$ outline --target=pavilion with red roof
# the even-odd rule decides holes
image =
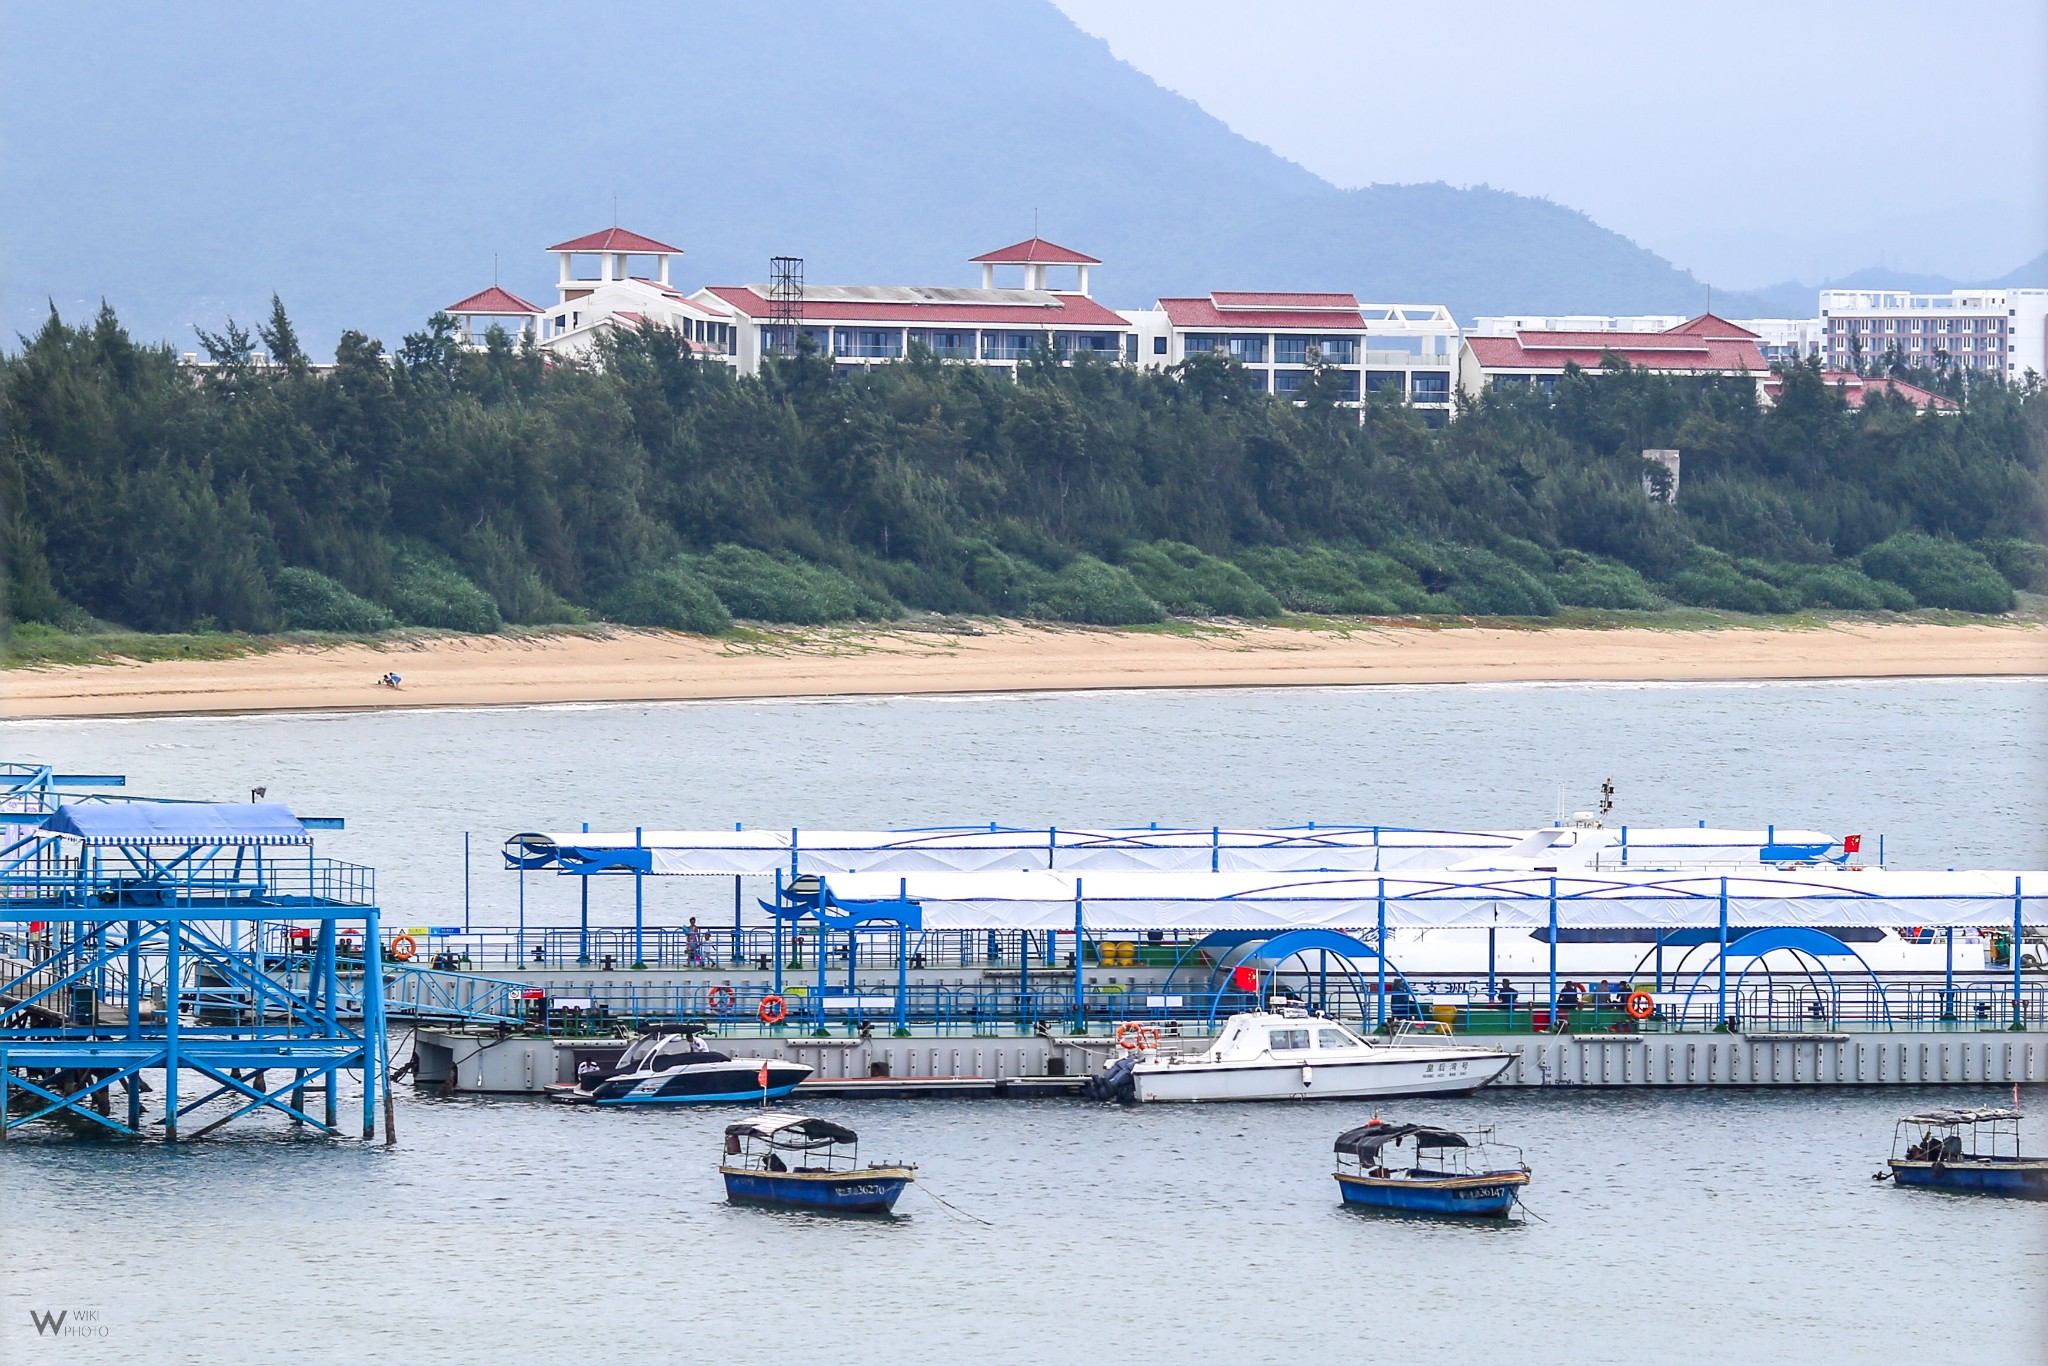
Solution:
[[[1017,243],[970,258],[970,264],[982,265],[982,289],[995,289],[995,267],[1015,265],[1024,267],[1024,289],[1048,290],[1046,271],[1050,266],[1071,266],[1077,271],[1074,293],[1089,294],[1089,268],[1102,263],[1099,259],[1034,236]]]
[[[671,286],[670,258],[682,255],[684,250],[616,226],[553,245],[546,250],[558,256],[559,271],[558,289],[564,302],[588,293],[599,285],[616,280],[640,278],[663,287]],[[635,257],[655,262],[652,276],[636,276],[631,268]],[[578,258],[595,258],[598,273],[593,276],[579,273],[576,264]]]
[[[464,340],[471,345],[484,346],[491,327],[498,327],[516,342],[522,334],[532,333],[538,340],[538,323],[546,310],[494,284],[444,309],[460,326]]]

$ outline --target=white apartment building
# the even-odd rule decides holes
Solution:
[[[1138,360],[1159,369],[1205,353],[1224,355],[1243,364],[1260,390],[1284,397],[1300,392],[1317,362],[1335,372],[1342,403],[1359,404],[1375,394],[1404,397],[1435,426],[1448,419],[1460,337],[1450,310],[1436,305],[1362,305],[1351,293],[1217,292],[1204,296],[1161,299],[1155,309],[1126,313],[1137,336]]]
[[[1910,364],[1934,367],[1944,365],[2000,374],[2017,382],[2030,372],[2048,377],[2048,289],[1967,289],[1926,295],[1901,291],[1823,290],[1819,297],[1827,345],[1826,362],[1830,370],[1852,370],[1860,363],[1877,365],[1893,352]]]
[[[1639,369],[1663,375],[1738,377],[1753,380],[1761,397],[1771,372],[1752,331],[1710,313],[1652,332],[1624,329],[1561,330],[1553,329],[1517,329],[1507,335],[1467,334],[1461,354],[1459,389],[1476,397],[1485,388],[1533,387],[1549,394],[1569,368],[1597,374],[1611,355]]]
[[[1473,336],[1511,336],[1523,331],[1542,332],[1594,333],[1601,332],[1658,333],[1670,331],[1688,320],[1681,315],[1585,315],[1533,316],[1484,316],[1474,319]],[[1729,320],[1756,336],[1759,349],[1768,363],[1790,363],[1826,355],[1824,324],[1820,318],[1755,318]]]

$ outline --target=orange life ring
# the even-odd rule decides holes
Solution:
[[[405,962],[410,960],[414,957],[417,947],[416,942],[411,935],[401,933],[391,940],[387,953],[394,961]]]
[[[724,985],[712,987],[709,993],[709,1000],[712,1010],[722,1014],[729,1013],[733,1010],[736,1000],[736,992],[732,987]]]
[[[1155,1028],[1134,1022],[1127,1021],[1118,1026],[1115,1036],[1116,1045],[1126,1050],[1141,1051],[1156,1048],[1160,1033]]]
[[[1636,991],[1628,996],[1625,1007],[1629,1017],[1639,1021],[1647,1019],[1654,1013],[1656,1006],[1654,999],[1648,992]]]
[[[788,1011],[783,997],[772,993],[762,997],[758,1010],[759,1017],[764,1024],[777,1025],[787,1018]]]

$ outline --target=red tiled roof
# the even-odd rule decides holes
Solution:
[[[1754,335],[1707,315],[1678,328],[1659,333],[1522,331],[1507,337],[1470,336],[1466,340],[1483,369],[1562,371],[1569,363],[1591,371],[1600,368],[1609,353],[1640,368],[1685,372],[1761,372],[1768,369]],[[1722,327],[1741,336],[1720,334]],[[1705,331],[1686,330],[1705,324]]]
[[[541,308],[495,285],[443,309],[448,314],[510,315],[537,314],[544,312]]]
[[[668,245],[615,226],[604,230],[554,245],[546,249],[551,252],[600,252],[646,254],[682,254],[681,248]]]
[[[970,258],[970,264],[1036,264],[1091,265],[1102,264],[1098,259],[1036,237]]]
[[[1082,295],[1058,294],[1055,305],[853,301],[807,299],[803,306],[803,321],[807,324],[873,322],[925,326],[944,324],[1003,324],[1035,328],[1093,327],[1123,329],[1129,327],[1124,317]],[[773,314],[769,301],[747,287],[711,287],[708,292],[750,317],[765,318]]]
[[[1667,330],[1664,335],[1690,335],[1723,339],[1757,339],[1759,334],[1708,312]]]
[[[1360,305],[1355,295],[1347,293],[1295,293],[1214,291],[1208,296],[1217,308],[1227,310],[1309,310],[1358,312]]]
[[[1167,298],[1158,302],[1175,328],[1287,329],[1333,331],[1364,331],[1365,324],[1354,300],[1348,310],[1324,309],[1313,306],[1290,308],[1279,306],[1267,309],[1234,308],[1226,311],[1217,308],[1214,298],[1251,298],[1276,300],[1326,299],[1340,296],[1264,294],[1260,295],[1224,295],[1199,298]]]
[[[1881,390],[1905,399],[1919,410],[1959,411],[1960,405],[1954,400],[1916,385],[1890,378],[1860,376],[1850,372],[1823,372],[1822,381],[1836,390],[1850,407],[1860,407],[1870,392]],[[1782,392],[1782,380],[1775,377],[1765,384],[1766,391],[1775,398]]]

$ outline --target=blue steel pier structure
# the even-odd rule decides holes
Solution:
[[[124,1136],[196,1139],[237,1120],[264,1115],[342,1136],[344,1080],[358,1078],[361,1134],[373,1138],[381,1102],[386,1142],[391,1140],[382,940],[372,869],[314,856],[310,826],[336,827],[338,820],[301,820],[283,805],[140,801],[97,793],[62,801],[64,788],[119,786],[118,777],[57,774],[32,765],[0,768],[0,1139],[36,1121],[54,1120]]]

